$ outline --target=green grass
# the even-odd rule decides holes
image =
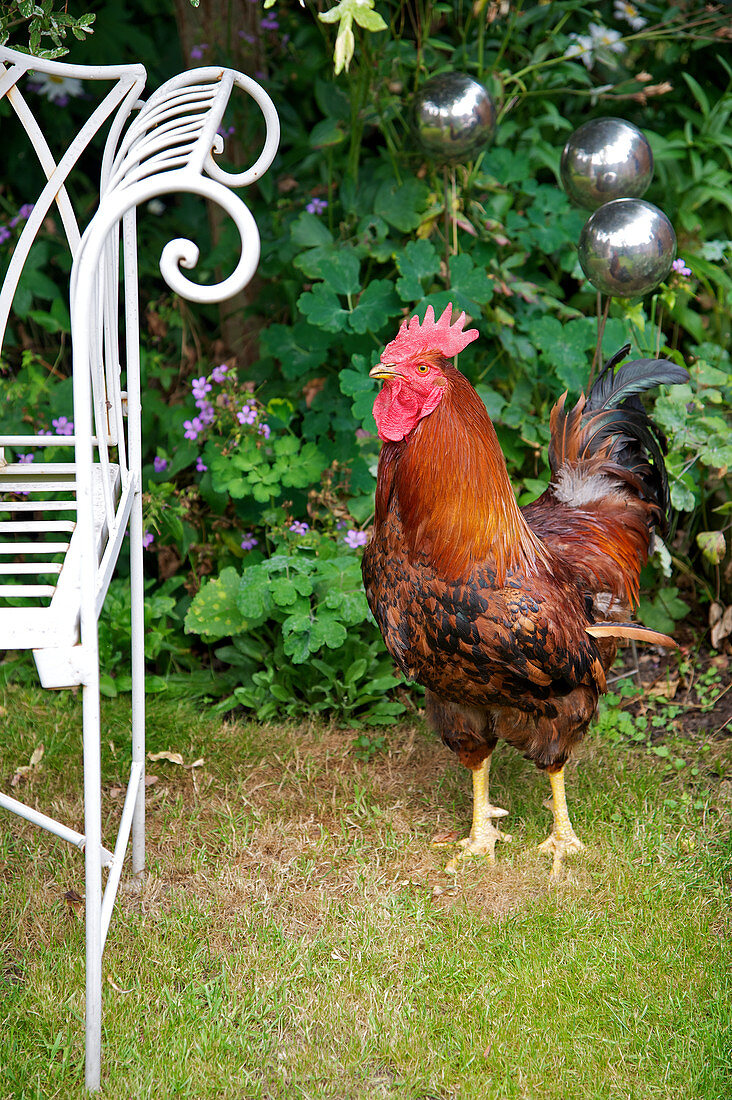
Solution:
[[[316,727],[265,728],[216,721],[199,710],[158,696],[149,700],[149,751],[177,750],[195,770],[164,761],[149,764],[149,875],[141,897],[123,892],[112,924],[105,959],[103,1083],[107,1097],[350,1098],[590,1100],[724,1100],[732,1096],[732,1033],[730,1025],[730,741],[700,730],[672,734],[669,759],[612,733],[607,717],[568,770],[568,791],[575,828],[588,847],[556,881],[534,846],[548,833],[547,780],[508,748],[495,755],[491,796],[508,810],[513,843],[500,846],[494,868],[476,859],[447,876],[448,851],[429,845],[436,833],[469,826],[469,778],[420,721],[387,734],[385,751],[364,762],[352,750],[354,732]],[[63,895],[83,891],[83,860],[64,844],[4,814],[0,821],[0,1099],[81,1096],[83,1077],[83,921]],[[44,757],[18,795],[80,824],[78,699],[18,687],[5,691],[0,776],[3,787],[43,741]],[[103,704],[106,836],[121,811],[128,715],[126,699]]]

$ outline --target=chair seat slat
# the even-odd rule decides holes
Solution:
[[[62,567],[61,563],[45,562],[0,562],[0,575],[24,575],[47,574],[58,574]],[[0,592],[3,590],[0,585]]]
[[[35,543],[24,543],[16,542],[0,544],[0,556],[59,553],[65,552],[69,547],[69,542],[57,542],[39,541]]]
[[[27,512],[50,511],[76,511],[77,505],[75,500],[50,500],[36,501],[24,500],[2,501],[0,498],[0,512]]]
[[[71,520],[28,520],[24,521],[0,521],[0,533],[15,533],[24,534],[48,532],[73,532],[75,528],[75,522]]]
[[[55,590],[54,586],[42,584],[30,584],[26,585],[6,585],[0,586],[0,594],[6,598],[49,596],[53,596]]]

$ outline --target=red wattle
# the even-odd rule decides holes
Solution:
[[[379,438],[385,441],[400,441],[412,430],[419,420],[433,411],[437,406],[444,395],[444,388],[434,387],[424,399],[400,379],[386,382],[375,399],[373,411],[378,431]]]

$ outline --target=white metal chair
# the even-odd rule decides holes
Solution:
[[[142,65],[95,68],[44,61],[0,47],[0,98],[6,97],[25,130],[48,180],[20,234],[0,294],[0,349],[18,284],[33,241],[55,202],[73,257],[70,291],[73,385],[73,436],[0,435],[0,649],[32,649],[43,687],[83,687],[84,834],[0,792],[0,806],[71,842],[85,853],[86,907],[86,1088],[100,1087],[102,955],[129,838],[132,832],[132,873],[140,876],[144,867],[144,631],[142,543],[139,337],[136,253],[136,208],[158,196],[188,191],[219,204],[234,220],[241,238],[241,254],[234,272],[214,287],[189,281],[179,269],[195,267],[199,253],[194,242],[179,238],[165,245],[160,261],[161,272],[171,290],[192,302],[218,302],[238,293],[252,278],[259,260],[259,236],[251,212],[231,189],[253,183],[270,166],[279,142],[278,116],[268,95],[252,79],[227,68],[209,67],[181,73],[141,103],[146,73]],[[117,839],[112,850],[102,844],[98,619],[127,530],[130,536],[132,625],[132,766]],[[21,88],[27,72],[111,84],[66,152],[56,160]],[[255,100],[265,117],[266,136],[261,154],[251,168],[238,174],[225,173],[211,156],[224,150],[219,130],[232,89],[240,88]],[[66,185],[81,155],[105,124],[109,126],[101,166],[99,206],[82,233]],[[19,450],[36,454],[51,446],[68,448],[69,462],[17,462]]]

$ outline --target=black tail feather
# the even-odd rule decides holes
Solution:
[[[628,344],[608,361],[589,393],[583,411],[582,449],[584,457],[590,457],[604,446],[608,448],[608,459],[616,469],[623,468],[642,488],[644,497],[653,501],[658,507],[663,521],[667,522],[670,510],[668,479],[665,466],[666,440],[662,430],[649,418],[638,396],[660,385],[670,385],[686,382],[690,376],[684,368],[666,359],[640,359],[629,362],[615,370],[617,363],[629,352]]]

